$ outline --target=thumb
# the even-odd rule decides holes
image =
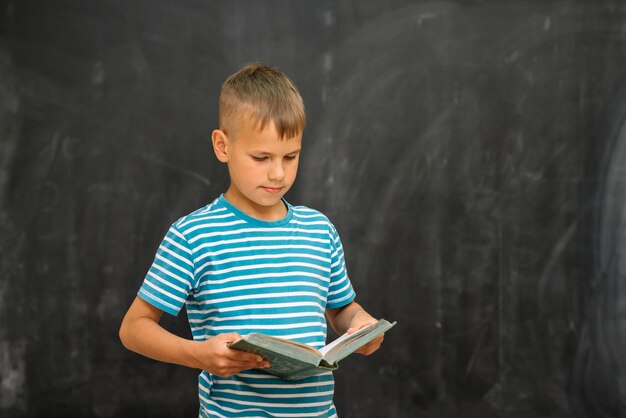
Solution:
[[[220,336],[222,340],[228,343],[232,343],[237,341],[241,339],[241,335],[235,332],[231,332],[229,333],[221,334]]]

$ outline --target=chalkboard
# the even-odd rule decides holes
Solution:
[[[312,1],[76,1],[8,1],[0,9],[0,415],[10,417],[197,416],[196,371],[145,359],[122,348],[117,330],[171,221],[211,201],[228,186],[227,171],[212,156],[209,133],[217,126],[217,98],[222,80],[245,63],[260,60],[284,70],[301,89],[309,118],[298,180],[286,198],[292,203],[311,206],[328,214],[341,235],[357,300],[375,315],[399,322],[373,357],[351,357],[336,374],[335,402],[341,417],[508,417],[515,418],[618,417],[626,415],[625,226],[626,96],[626,3],[620,0],[590,1]],[[162,319],[165,327],[182,336],[191,336],[183,314]]]

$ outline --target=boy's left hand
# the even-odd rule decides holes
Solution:
[[[348,334],[351,334],[357,331],[370,325],[374,324],[378,321],[364,311],[359,311],[353,318],[347,331]],[[370,355],[379,349],[382,343],[384,338],[384,333],[373,340],[355,352],[366,356]]]

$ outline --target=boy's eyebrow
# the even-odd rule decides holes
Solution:
[[[266,151],[261,150],[257,150],[252,152],[261,155],[273,155],[273,153]],[[288,155],[298,153],[301,151],[301,148],[297,148],[285,154],[286,155]]]

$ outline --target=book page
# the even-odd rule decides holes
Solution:
[[[272,340],[279,343],[284,344],[288,344],[296,348],[301,349],[305,351],[309,351],[317,355],[321,355],[321,351],[316,349],[313,347],[303,343],[278,337],[271,336],[267,335],[263,335],[262,337],[268,340]]]
[[[329,363],[333,364],[346,357],[368,343],[394,326],[396,323],[390,323],[382,318],[376,323],[360,330],[352,334],[345,334],[330,344],[320,350],[319,350],[324,356]]]
[[[318,351],[324,356],[336,347],[342,344],[347,340],[351,341],[356,338],[365,333],[377,324],[373,324],[352,334],[348,334],[346,333],[341,336]]]

